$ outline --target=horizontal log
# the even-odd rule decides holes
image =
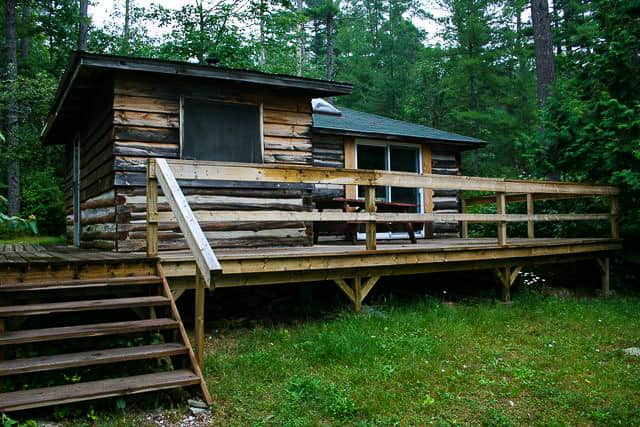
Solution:
[[[143,127],[127,126],[114,126],[114,136],[116,140],[121,140],[147,142],[179,143],[179,135],[177,129],[167,129]]]
[[[315,183],[401,187],[408,188],[452,189],[515,193],[527,192],[534,193],[597,195],[613,195],[619,193],[619,189],[613,186],[555,182],[520,181],[503,179],[462,176],[446,176],[434,174],[420,174],[390,171],[343,169],[309,167],[290,165],[232,164],[231,163],[177,160],[167,160],[177,179],[198,179],[279,182]]]
[[[168,99],[140,96],[132,96],[116,94],[114,96],[113,108],[117,110],[123,110],[147,112],[167,113],[174,114],[179,114],[179,102],[177,98],[172,99]]]
[[[179,145],[176,143],[165,143],[161,144],[138,141],[115,141],[113,147],[113,154],[117,156],[133,156],[156,157],[162,157],[177,158],[179,155]]]
[[[556,221],[609,220],[609,214],[536,214],[532,215],[522,214],[479,214],[457,213],[386,213],[352,212],[296,212],[274,211],[195,211],[194,213],[199,222],[204,221],[212,222],[247,221],[257,220],[262,221],[292,221],[311,222],[316,221],[325,222],[362,222],[375,221],[381,223],[396,223],[437,221],[444,222],[462,221],[473,222],[518,222],[535,221],[539,222]],[[162,222],[173,222],[175,218],[172,212],[160,212],[157,219]]]
[[[303,138],[310,138],[311,134],[311,127],[308,125],[296,125],[273,123],[263,123],[263,133],[265,137],[280,137]]]
[[[114,124],[118,125],[150,127],[159,128],[179,128],[180,122],[179,115],[175,114],[156,113],[135,111],[115,110],[114,113]]]
[[[263,119],[265,123],[289,124],[294,125],[312,125],[312,117],[310,113],[286,112],[281,111],[277,110],[271,110],[266,107],[263,111]]]

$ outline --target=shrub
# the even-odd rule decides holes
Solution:
[[[37,220],[41,233],[48,235],[60,235],[64,234],[65,220],[64,197],[61,179],[55,175],[52,168],[47,168],[37,171],[32,171],[24,177],[22,184],[22,197],[23,201],[22,212],[26,215],[33,215]]]

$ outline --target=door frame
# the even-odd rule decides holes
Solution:
[[[383,141],[360,138],[356,138],[354,143],[355,147],[354,160],[356,169],[358,164],[358,145],[381,146],[385,147],[385,166],[390,168],[390,152],[389,148],[392,146],[401,147],[417,148],[418,152],[417,167],[419,175],[423,173],[423,149],[422,144]],[[392,239],[409,238],[408,232],[390,232],[379,232],[375,235],[377,239]],[[417,203],[418,213],[424,213],[424,188],[417,188],[418,198]],[[416,238],[425,238],[425,226],[415,231]],[[385,192],[385,200],[391,198],[391,187],[386,185]],[[366,240],[366,233],[358,232],[357,235],[358,240]],[[359,198],[359,188],[355,185],[355,190],[356,198]]]
[[[73,206],[73,245],[79,247],[81,238],[81,205],[80,194],[81,184],[80,143],[80,139],[78,135],[74,136],[72,152],[73,158],[72,162],[73,174],[72,190]]]

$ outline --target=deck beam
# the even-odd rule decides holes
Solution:
[[[363,286],[362,282],[363,278],[360,276],[356,276],[350,280],[353,285],[349,285],[345,279],[341,278],[334,278],[332,281],[338,286],[354,305],[354,311],[358,314],[361,310],[363,301],[373,288],[380,278],[380,276],[372,276],[367,279]]]
[[[510,291],[517,277],[522,270],[523,269],[523,265],[510,266],[512,265],[508,265],[503,267],[499,267],[494,270],[495,273],[501,286],[501,298],[504,303],[511,303],[511,295]]]
[[[606,257],[596,258],[597,263],[600,271],[601,277],[601,292],[602,296],[607,297],[611,295],[610,284],[610,259],[607,255]]]

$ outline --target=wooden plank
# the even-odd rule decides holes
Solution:
[[[353,290],[346,282],[343,278],[334,278],[333,281],[344,293],[351,301],[355,303],[356,298]]]
[[[154,296],[148,296],[144,297],[116,298],[94,300],[86,300],[62,302],[4,306],[0,307],[0,317],[41,315],[57,313],[115,309],[139,307],[168,305],[168,299],[164,297]]]
[[[147,164],[146,201],[146,214],[147,218],[146,237],[146,248],[147,256],[152,257],[157,256],[158,252],[158,222],[157,218],[158,212],[158,181],[156,177],[156,162],[149,160]]]
[[[499,221],[497,234],[498,244],[502,246],[506,245],[507,241],[507,225],[505,221]],[[506,216],[506,202],[504,193],[498,193],[496,197],[496,206],[497,214]]]
[[[356,158],[356,147],[354,138],[344,138],[344,166],[346,169],[350,169],[354,170],[357,169]],[[353,185],[345,185],[345,196],[348,198],[356,198],[357,194],[357,186]]]
[[[151,330],[166,329],[173,329],[177,328],[177,322],[170,319],[151,319],[137,321],[117,322],[61,327],[28,330],[14,331],[8,332],[0,337],[0,345],[8,345],[47,341],[86,337],[92,337],[133,333]]]
[[[461,221],[461,237],[465,239],[469,237],[468,230],[468,225],[469,221],[465,220]],[[462,213],[466,214],[467,210],[467,205],[465,199],[461,200],[461,211]]]
[[[199,225],[197,220],[190,208],[174,176],[170,167],[165,159],[155,159],[157,176],[158,181],[168,202],[171,206],[173,212],[190,249],[194,255],[196,261],[207,287],[211,287],[213,280],[212,276],[220,274],[222,269],[207,239]],[[152,158],[150,162],[155,161]]]
[[[269,165],[177,160],[167,160],[176,179],[190,179],[281,182],[320,184],[387,186],[409,188],[425,187],[435,189],[446,189],[488,191],[505,193],[509,192],[594,195],[615,195],[619,193],[619,188],[602,185],[587,185],[574,183],[556,182],[521,181],[492,178],[471,177],[467,176],[421,175],[413,173],[389,171],[341,169],[287,165]]]
[[[611,236],[614,240],[619,238],[618,217],[619,206],[618,201],[618,196],[610,196],[610,226]]]
[[[153,391],[198,384],[200,380],[194,373],[188,370],[175,370],[177,371],[162,372],[97,381],[72,384],[0,394],[0,411],[16,411],[34,408],[109,397]]]
[[[527,215],[533,218],[534,212],[534,195],[528,192],[527,197]],[[535,227],[533,219],[529,219],[527,222],[527,236],[531,239],[535,238]]]
[[[267,210],[233,211],[208,210],[192,212],[200,223],[209,222],[213,223],[220,222],[249,222],[254,221],[258,218],[263,222],[308,222],[313,221],[336,222],[361,222],[376,221],[382,223],[422,222],[427,221],[449,222],[462,221],[483,223],[506,222],[523,222],[532,221],[539,222],[562,221],[594,221],[599,220],[604,221],[609,220],[609,214],[535,214],[530,216],[525,214],[475,214],[453,213],[399,213],[387,212],[383,213],[369,212],[338,212],[332,211],[316,212]],[[157,218],[160,223],[175,222],[177,217],[171,212],[159,212]]]
[[[88,351],[84,352],[16,359],[0,362],[0,376],[39,372],[76,367],[91,366],[119,362],[175,356],[187,353],[187,348],[178,342],[162,344]]]
[[[376,243],[377,239],[376,232],[376,220],[366,222],[366,248],[369,250],[376,250]],[[376,198],[375,187],[370,186],[365,188],[365,208],[367,212],[371,214],[376,212]]]
[[[361,312],[363,296],[362,295],[362,280],[360,276],[356,276],[353,280],[354,284],[353,288],[354,294],[354,310],[356,314]]]
[[[382,277],[378,276],[371,276],[365,283],[365,284],[362,289],[362,290],[361,298],[363,302],[364,300],[375,285],[379,280]]]
[[[205,284],[199,272],[197,272],[195,278],[195,306],[194,310],[195,316],[194,323],[196,347],[196,359],[199,366],[204,366],[205,344],[205,303],[206,297]]]

